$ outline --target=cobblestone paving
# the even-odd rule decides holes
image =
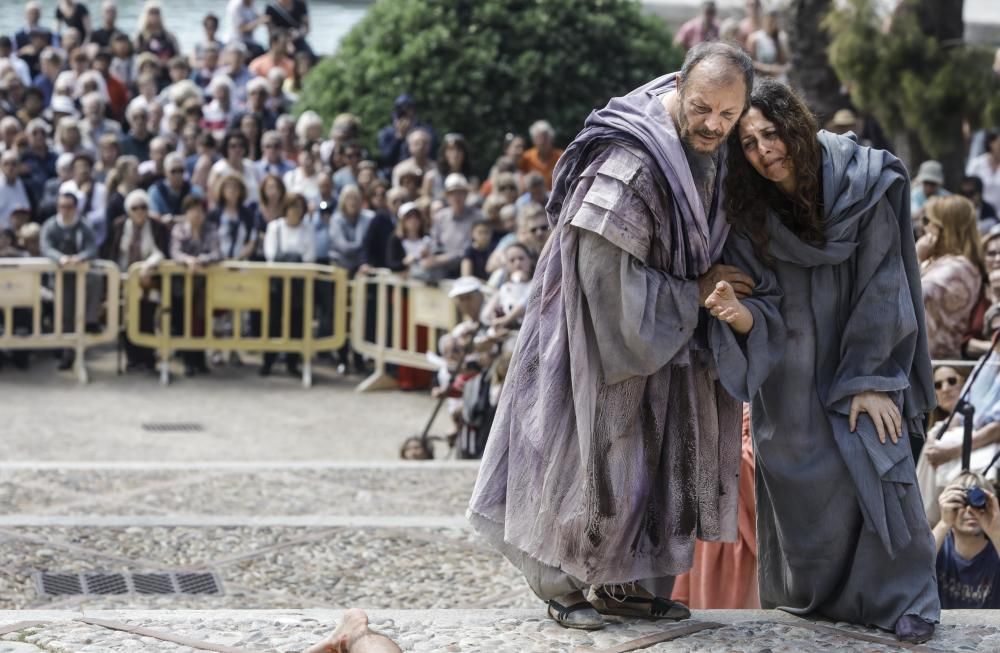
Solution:
[[[599,651],[685,625],[679,624],[622,621],[596,632],[565,630],[532,611],[372,611],[371,626],[396,640],[404,650],[422,653],[579,653]],[[167,637],[184,638],[248,651],[300,651],[331,631],[341,615],[337,612],[306,610],[227,613],[144,612],[89,612],[83,617],[112,621],[124,628],[141,627]],[[716,623],[722,626],[644,648],[651,653],[805,653],[828,651],[843,653],[890,653],[903,650],[888,638],[885,645],[855,640],[843,634],[810,630],[806,623],[784,614],[760,611],[725,612],[696,612],[692,623]],[[41,615],[45,624],[25,627],[0,637],[0,653],[25,653],[38,650],[67,652],[116,651],[192,651],[197,650],[164,640],[76,621],[79,612]],[[990,613],[948,612],[936,638],[926,646],[929,650],[947,652],[995,652],[1000,644],[1000,631]],[[32,648],[13,648],[15,642]]]

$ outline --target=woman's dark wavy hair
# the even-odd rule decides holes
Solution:
[[[791,213],[779,214],[783,224],[804,242],[817,246],[825,244],[820,188],[821,150],[817,135],[817,121],[803,102],[786,84],[770,79],[760,79],[755,86],[750,96],[750,108],[756,108],[773,124],[793,163],[796,182],[795,195],[786,199],[793,205]],[[734,228],[751,239],[759,259],[768,263],[773,259],[768,252],[767,210],[783,203],[781,192],[774,183],[766,179],[754,170],[744,155],[738,126],[733,129],[729,139],[726,185],[726,203],[727,219]]]

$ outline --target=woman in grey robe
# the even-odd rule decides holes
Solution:
[[[751,420],[757,459],[756,483],[760,597],[762,606],[894,630],[901,641],[922,642],[930,638],[941,613],[936,584],[934,541],[922,510],[908,436],[922,435],[924,415],[934,406],[932,380],[907,194],[908,180],[904,166],[889,153],[859,146],[851,137],[819,132],[806,106],[784,84],[763,80],[752,93],[751,106],[730,139],[727,214],[733,227],[723,258],[759,278],[765,269],[774,273],[782,292],[779,309],[786,329],[784,358],[767,375],[776,335],[759,309],[770,297],[720,301],[720,291],[706,302],[719,319],[712,326],[711,337],[723,385],[735,396],[751,402]],[[742,317],[726,309],[741,306]]]

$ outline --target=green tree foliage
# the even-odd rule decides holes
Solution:
[[[339,112],[350,112],[362,118],[362,138],[373,147],[377,130],[389,122],[395,96],[409,92],[417,100],[420,117],[440,132],[462,132],[470,142],[476,166],[484,172],[499,153],[501,137],[507,130],[524,133],[532,121],[545,117],[555,126],[561,142],[571,138],[581,127],[590,110],[656,76],[678,69],[683,56],[672,44],[672,37],[660,19],[642,14],[636,0],[379,0],[343,40],[336,54],[320,63],[308,76],[296,110],[313,109],[329,123]]]
[[[884,33],[882,18],[877,15],[873,0],[851,0],[847,6],[828,15],[824,23],[832,37],[829,53],[831,63],[839,76],[849,86],[852,98],[858,107],[873,114],[891,134],[911,137],[928,155],[942,159],[953,157],[962,149],[960,134],[962,120],[967,120],[972,126],[995,125],[1000,113],[1000,88],[991,70],[993,51],[963,43],[959,32],[954,39],[940,41],[921,25],[921,17],[933,16],[937,0],[906,0],[903,8],[894,15],[888,33]]]

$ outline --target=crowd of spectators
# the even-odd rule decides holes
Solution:
[[[484,180],[476,179],[475,154],[461,133],[440,134],[419,115],[417,98],[399,95],[372,152],[359,141],[359,118],[347,113],[333,117],[329,131],[320,116],[308,109],[296,117],[290,112],[316,57],[309,44],[309,12],[305,0],[271,0],[259,9],[253,0],[229,0],[224,24],[211,12],[202,21],[203,38],[187,53],[169,27],[169,6],[147,1],[135,29],[119,24],[115,2],[94,3],[59,0],[54,16],[44,16],[38,1],[24,4],[25,26],[0,41],[0,257],[44,256],[64,265],[99,258],[114,262],[123,271],[137,264],[145,289],[162,261],[170,259],[196,270],[225,260],[328,264],[345,268],[350,276],[384,271],[431,283],[462,277],[455,287],[485,298],[453,337],[463,355],[451,375],[465,379],[473,357],[484,379],[496,376],[494,367],[516,334],[533,265],[549,233],[544,206],[558,156],[553,128],[542,119],[529,127],[530,139],[513,131],[503,136],[502,153]],[[124,342],[129,372],[155,368],[155,352]],[[226,361],[196,352],[180,352],[187,374],[203,373]],[[102,311],[99,288],[87,294],[86,328],[98,330]],[[145,327],[152,330],[158,295],[146,291],[139,315]],[[204,287],[195,286],[195,329],[204,329]],[[419,387],[430,380],[405,369],[398,371],[404,387]],[[364,371],[364,361],[341,352],[340,371]],[[31,358],[23,351],[0,357],[24,368]],[[269,353],[259,371],[268,375],[279,357]],[[297,375],[299,360],[286,354],[285,369]],[[301,335],[303,326],[293,310],[291,333]],[[68,291],[63,316],[72,316],[73,293]],[[59,367],[72,367],[73,351],[65,351]],[[301,288],[292,287],[293,307],[303,302]],[[173,312],[174,329],[183,328],[183,313]],[[25,327],[24,314],[18,314],[11,328]],[[252,320],[239,328],[259,330]],[[280,290],[271,299],[280,307]],[[281,327],[272,319],[272,336]]]

